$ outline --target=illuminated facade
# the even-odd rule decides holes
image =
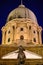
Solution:
[[[25,49],[24,54],[25,52],[26,60],[25,65],[43,65],[43,50],[42,37],[41,38],[42,32],[42,27],[38,25],[37,19],[35,15],[31,10],[27,8],[22,4],[17,7],[17,8],[10,12],[10,13],[7,18],[5,26],[3,26],[1,30],[2,30],[2,44],[0,46],[0,65],[17,65],[18,61],[17,57],[17,53],[14,52],[18,50],[18,46],[22,45]]]
[[[41,33],[42,35],[41,31],[42,33],[42,29],[41,26],[38,25],[37,20],[35,15],[31,10],[27,8],[23,5],[22,4],[17,7],[19,8],[17,8],[12,11],[11,12],[8,17],[7,20],[6,24],[4,24],[6,25],[2,27],[2,44],[7,45],[5,44],[10,45],[18,46],[21,45],[26,46],[33,45],[42,44]]]

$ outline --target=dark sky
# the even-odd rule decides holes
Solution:
[[[17,7],[18,7],[19,4],[20,6],[21,0],[0,0],[0,42],[1,44],[2,37],[1,28],[5,25],[7,17],[10,12]],[[43,29],[43,0],[23,0],[23,4],[28,8],[32,10],[35,14],[37,18],[39,25],[42,26]],[[43,31],[42,33],[42,38],[43,36]]]

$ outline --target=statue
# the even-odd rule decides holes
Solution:
[[[18,54],[18,59],[17,57],[18,61],[18,65],[24,65],[26,57],[23,51],[25,51],[25,49],[21,46],[19,46],[19,51],[17,52]]]

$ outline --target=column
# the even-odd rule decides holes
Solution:
[[[40,30],[39,32],[39,40],[41,45],[42,43],[42,35],[41,37],[42,34]]]
[[[42,43],[42,35],[41,37],[42,33],[42,28],[40,26],[39,31],[39,41],[41,45]]]
[[[13,26],[12,25],[13,31],[13,45],[14,43],[14,31],[15,27]]]
[[[40,41],[39,38],[40,40],[39,35],[39,31],[37,31],[38,39],[38,44],[40,44]]]
[[[6,38],[6,33],[4,27],[2,30],[2,44],[5,44]]]

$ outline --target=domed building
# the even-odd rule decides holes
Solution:
[[[23,5],[22,4],[17,7],[17,8],[10,12],[9,16],[8,14],[7,23],[5,24],[6,25],[2,27],[2,44],[13,45],[14,43],[14,46],[18,46],[21,45],[26,46],[33,45],[42,44],[41,33],[42,29],[41,26],[38,25],[37,19],[35,15],[31,10],[27,8]],[[32,43],[31,44],[31,42],[32,42]]]
[[[5,26],[3,26],[1,30],[2,30],[2,44],[0,46],[0,65],[17,65],[18,61],[17,57],[18,55],[19,54],[14,52],[18,51],[18,47],[21,46],[23,46],[25,49],[26,50],[22,52],[24,52],[26,57],[25,64],[26,65],[43,65],[43,49],[42,38],[41,34],[42,36],[42,27],[40,26],[39,25],[36,17],[34,13],[29,9],[25,7],[26,6],[22,4],[20,5],[15,9],[10,12],[7,18]]]

